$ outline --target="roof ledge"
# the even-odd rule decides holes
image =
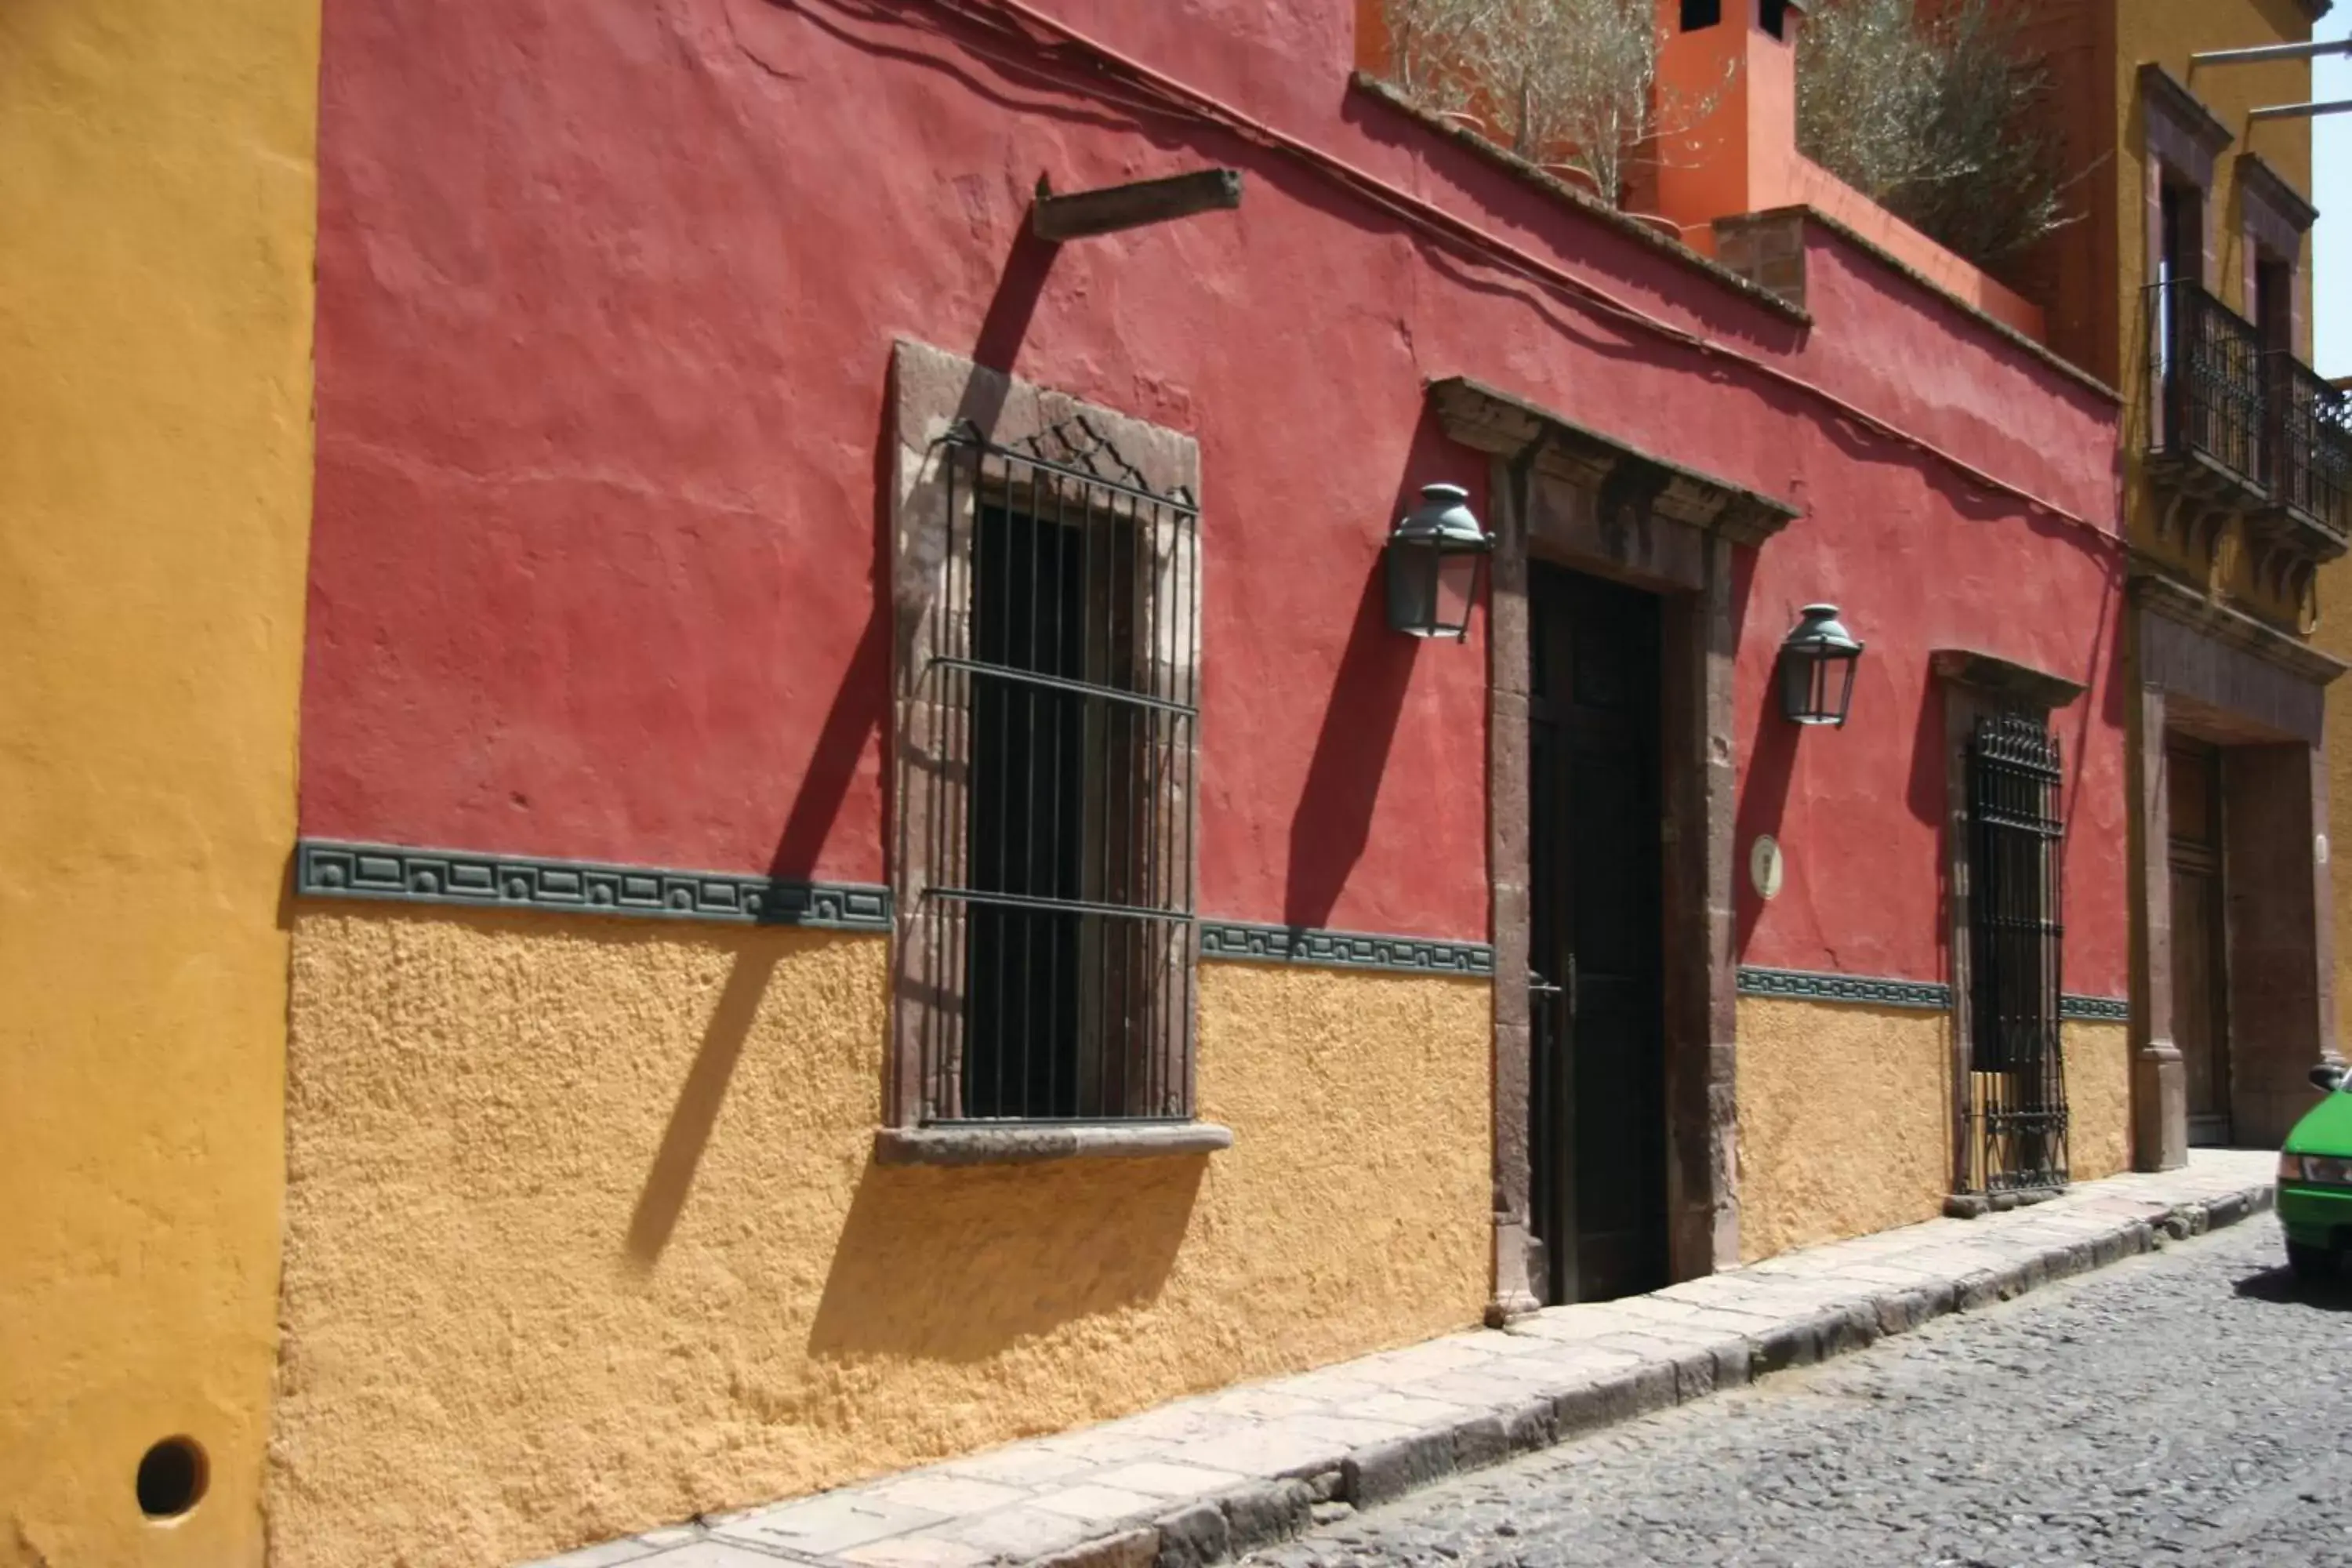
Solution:
[[[1544,467],[1596,489],[1633,484],[1649,497],[1651,511],[1722,536],[1736,544],[1759,545],[1801,515],[1798,509],[1778,499],[1659,457],[1570,420],[1544,407],[1466,377],[1433,380],[1427,387],[1430,404],[1449,437],[1466,447],[1510,460],[1533,451]]]

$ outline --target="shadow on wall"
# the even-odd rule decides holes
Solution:
[[[1341,653],[1303,787],[1291,820],[1283,921],[1294,929],[1327,926],[1353,870],[1363,857],[1421,642],[1391,628],[1387,616],[1384,546],[1386,525],[1412,510],[1423,483],[1468,481],[1474,505],[1483,505],[1485,459],[1452,444],[1433,413],[1424,408],[1359,594],[1347,643]]]
[[[1150,1303],[1161,1295],[1189,1227],[1206,1168],[1207,1155],[953,1169],[867,1165],[862,1173],[811,1329],[808,1350],[815,1357],[884,1355],[956,1363],[978,1363],[1074,1321]]]
[[[1938,833],[1934,860],[1937,891],[1935,942],[1947,979],[1957,973],[1957,960],[1951,950],[1954,889],[1950,848],[1945,821],[1950,807],[1952,759],[1948,727],[1946,683],[1930,674],[1917,709],[1910,770],[1906,791],[1906,806],[1916,820]]]
[[[820,858],[873,738],[889,713],[892,599],[889,580],[889,530],[897,478],[896,388],[886,382],[873,447],[872,609],[814,743],[800,790],[785,817],[767,872],[780,880],[805,880],[817,876]],[[656,1266],[676,1229],[744,1047],[775,970],[776,953],[746,953],[730,971],[679,1094],[635,1209],[625,1239],[626,1257],[642,1270]],[[1009,371],[1027,331],[1056,251],[1024,226],[1013,242],[972,351],[976,363]],[[985,430],[993,426],[1003,401],[1001,385],[974,383],[958,412]],[[892,1189],[889,1173],[868,1173],[853,1215],[870,1211],[869,1192]],[[884,788],[883,843],[891,844],[896,815],[892,790]]]
[[[871,577],[873,606],[813,745],[800,788],[788,810],[767,873],[779,880],[814,879],[832,828],[889,707],[890,603],[887,570],[894,444],[891,389],[885,385],[875,447],[875,506]],[[776,967],[777,953],[750,951],[737,960],[718,999],[639,1195],[625,1238],[625,1257],[640,1269],[656,1265],[676,1229],[741,1053]],[[884,788],[883,843],[889,844],[895,810],[889,789]]]
[[[1760,834],[1781,835],[1802,729],[1781,717],[1778,664],[1763,684],[1735,812],[1734,961],[1744,960],[1750,938],[1762,912],[1763,900],[1756,891],[1748,868],[1749,847]],[[1734,647],[1742,642],[1752,595],[1757,551],[1735,552],[1733,591]]]
[[[676,1228],[740,1056],[780,955],[772,951],[739,954],[723,987],[644,1184],[626,1236],[626,1255],[637,1268],[648,1269],[657,1262]]]

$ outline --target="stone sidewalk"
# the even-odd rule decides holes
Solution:
[[[2268,1208],[2274,1154],[2197,1151],[2186,1170],[2085,1183],[2050,1202],[1971,1220],[1943,1219],[1794,1253],[1631,1300],[1545,1310],[1497,1331],[1466,1331],[1298,1374],[1174,1402],[1134,1416],[803,1499],[698,1521],[551,1558],[532,1568],[771,1568],[781,1560],[820,1568],[976,1568],[993,1563],[1076,1568],[1192,1568],[1223,1560],[1438,1479],[1769,1373],[1844,1352],[1946,1313],[1975,1310]]]

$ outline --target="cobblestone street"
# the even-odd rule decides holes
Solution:
[[[2042,1291],[1995,1310],[1946,1318],[1855,1355],[1652,1416],[1323,1527],[1250,1559],[1261,1568],[1336,1568],[1342,1564],[1675,1564],[2352,1563],[2352,1467],[2344,1451],[2352,1425],[2352,1291],[2315,1292],[2289,1281],[2275,1220],[2268,1216]]]

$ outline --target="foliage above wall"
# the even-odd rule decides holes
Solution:
[[[1463,120],[1528,161],[1574,176],[1612,206],[1622,206],[1633,167],[1656,136],[1693,126],[1715,109],[1711,100],[1685,103],[1656,83],[1659,49],[1655,0],[1382,0],[1391,48],[1391,78],[1413,100],[1433,111]]]
[[[1964,258],[1990,269],[2068,222],[2059,146],[2039,113],[2048,92],[2048,74],[2025,46],[2021,9],[2007,0],[1815,0],[1799,36],[1798,146],[1811,160]],[[1382,0],[1392,81],[1426,110],[1461,121],[1526,160],[1574,177],[1612,205],[1623,206],[1661,142],[1696,126],[1717,109],[1718,94],[1687,101],[1659,83],[1660,35],[1656,0]]]
[[[2066,224],[2066,181],[2058,144],[2042,114],[2049,75],[2026,46],[2022,9],[2003,0],[1961,0],[1923,8],[1916,0],[1817,0],[1799,35],[1799,145],[1805,155],[1937,242],[1980,267],[1991,268]]]

